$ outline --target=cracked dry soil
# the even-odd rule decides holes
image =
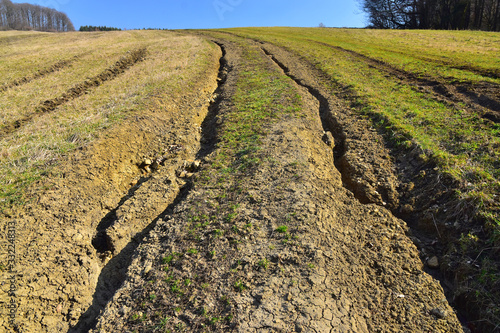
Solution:
[[[16,330],[20,332],[153,332],[158,331],[229,332],[462,332],[462,328],[439,283],[424,271],[417,249],[408,236],[405,222],[393,216],[388,208],[397,206],[395,170],[378,134],[366,123],[341,108],[343,104],[316,82],[315,75],[305,64],[280,48],[232,38],[216,40],[223,52],[213,56],[213,70],[179,105],[185,112],[152,113],[136,118],[111,131],[107,138],[80,152],[68,162],[64,175],[17,220],[26,242],[25,267],[20,273],[22,302],[19,315],[27,319]],[[236,92],[245,49],[258,50],[260,65],[276,75],[287,75],[290,83],[301,97],[301,116],[283,115],[268,124],[260,153],[269,157],[243,179],[228,178],[224,187],[210,187],[202,176],[210,175],[215,157],[222,152],[217,145],[226,114],[238,112],[231,101]],[[161,156],[149,155],[151,162],[144,163],[144,152],[164,151]],[[192,233],[194,223],[204,230],[196,234]],[[230,217],[220,213],[232,210],[238,213]],[[217,97],[208,105],[207,98],[215,92]]]

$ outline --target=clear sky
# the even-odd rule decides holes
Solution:
[[[359,7],[358,0],[209,0],[63,0],[12,0],[16,3],[30,3],[53,8],[65,12],[78,30],[81,25],[107,26],[125,29],[146,28],[184,29],[259,26],[285,26],[316,27],[321,23],[329,27],[364,27],[366,23],[365,18]]]

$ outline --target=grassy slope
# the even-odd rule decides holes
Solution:
[[[396,58],[416,64],[421,62],[420,58],[436,59],[441,44],[449,45],[442,53],[450,64],[446,66],[434,60],[425,62],[426,65],[413,67],[404,64],[399,66],[417,73],[422,70],[432,73],[442,79],[453,74],[456,80],[467,79],[474,81],[485,80],[498,81],[463,70],[453,70],[452,66],[458,67],[468,62],[470,67],[493,71],[498,69],[498,34],[470,33],[468,38],[463,37],[463,33],[423,32],[389,32],[385,34],[368,30],[292,29],[277,28],[273,29],[235,29],[231,32],[272,42],[286,47],[309,60],[334,80],[343,86],[352,88],[363,107],[361,111],[371,115],[379,116],[381,124],[390,131],[396,144],[407,146],[417,145],[427,154],[423,158],[432,158],[445,173],[450,174],[464,185],[462,197],[490,208],[498,203],[497,196],[500,191],[500,169],[498,163],[500,156],[500,124],[491,124],[465,109],[458,110],[430,98],[375,69],[362,60],[354,58],[348,54],[320,44],[311,44],[310,40],[315,39],[331,45],[346,47],[371,56],[378,57],[391,65],[398,66]],[[482,46],[478,50],[483,56],[476,59],[471,56],[477,51],[472,47],[468,52],[464,52],[476,37]],[[400,54],[402,48],[407,42],[417,39],[429,48],[413,47],[407,46],[405,54]],[[370,53],[378,44],[382,52]],[[440,43],[433,43],[437,35],[440,39]],[[492,216],[499,223],[500,216]]]
[[[75,55],[82,55],[69,66],[0,93],[0,105],[2,117],[19,118],[22,113],[33,113],[35,108],[45,99],[58,97],[74,86],[100,73],[131,51],[147,47],[146,59],[137,63],[115,78],[60,106],[54,111],[37,117],[0,141],[0,208],[5,209],[22,202],[23,191],[56,164],[64,155],[102,135],[104,130],[118,123],[124,118],[147,108],[157,102],[154,97],[157,92],[168,93],[173,97],[191,86],[190,78],[205,72],[207,63],[205,50],[214,46],[197,38],[180,36],[170,33],[158,32],[129,31],[131,32],[47,34],[43,33],[8,32],[0,34],[0,42],[9,46],[1,49],[6,55],[0,66],[0,82],[8,82],[28,76],[59,61]],[[9,65],[13,68],[12,73],[6,70]],[[165,107],[160,104],[153,107]],[[6,124],[2,118],[2,125]]]
[[[233,29],[229,31],[250,36],[261,36],[266,39],[270,38],[302,42],[307,41],[320,42],[350,50],[372,58],[377,59],[404,70],[438,78],[449,78],[459,81],[485,81],[500,84],[499,74],[500,75],[500,36],[495,32],[461,31],[422,31],[380,30],[330,29],[276,28],[252,28],[250,29]],[[489,74],[497,78],[485,76],[477,73]]]
[[[461,262],[466,263],[479,259],[479,268],[468,267],[460,288],[472,291],[491,322],[500,322],[500,314],[496,305],[500,299],[497,289],[499,272],[496,259],[500,245],[500,151],[500,125],[485,120],[465,106],[458,109],[436,100],[372,66],[361,58],[353,56],[341,49],[350,50],[419,76],[429,77],[439,82],[446,83],[466,82],[472,85],[485,82],[495,85],[499,84],[498,74],[500,66],[499,35],[495,33],[473,32],[409,31],[387,31],[327,29],[266,28],[225,29],[225,31],[249,38],[271,42],[287,48],[310,62],[332,79],[332,84],[339,85],[347,90],[353,106],[361,113],[371,117],[375,126],[386,133],[392,144],[407,150],[417,148],[422,152],[421,159],[435,163],[441,173],[449,175],[455,180],[457,205],[471,206],[475,216],[483,223],[473,230],[468,217],[460,210],[449,212],[464,229],[471,228],[469,232],[464,232],[458,242]]]

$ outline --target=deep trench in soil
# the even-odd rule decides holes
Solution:
[[[275,55],[268,50],[262,47],[263,52],[267,55],[281,68],[285,75],[292,79],[298,85],[307,89],[310,95],[314,97],[319,102],[319,114],[324,132],[330,132],[335,140],[335,145],[333,149],[333,153],[335,166],[341,175],[343,186],[351,192],[361,203],[366,204],[365,200],[361,197],[357,191],[349,185],[351,183],[350,176],[341,166],[339,162],[346,152],[346,135],[341,124],[336,120],[332,114],[332,110],[326,97],[318,90],[305,83],[299,78],[292,74],[287,66],[277,59]],[[432,270],[426,269],[425,271],[439,281],[441,285],[449,297],[451,291],[448,286],[448,282],[441,272],[437,272]],[[403,217],[398,211],[399,206],[390,211],[394,216],[404,221],[407,225],[411,227],[411,232],[414,237],[421,238],[419,230],[415,228],[415,223],[412,223]],[[463,314],[457,317],[461,320],[462,324],[467,324]],[[449,298],[450,304],[454,303]],[[326,144],[325,138],[323,137]]]
[[[333,154],[335,166],[342,176],[343,186],[353,193],[359,201],[363,202],[363,200],[351,186],[348,185],[353,182],[347,181],[349,175],[341,168],[339,161],[346,153],[346,135],[340,123],[333,117],[330,105],[327,99],[320,91],[305,83],[290,72],[289,68],[276,58],[271,52],[264,48],[262,48],[265,54],[269,56],[283,71],[285,75],[292,79],[296,84],[304,88],[306,88],[310,95],[318,101],[319,105],[319,109],[318,111],[324,133],[323,139],[327,145],[328,143],[328,139],[326,135],[329,131],[333,137],[334,141]]]
[[[81,316],[77,324],[67,332],[72,333],[87,332],[95,327],[99,316],[116,292],[122,285],[126,277],[127,270],[132,261],[134,252],[147,236],[155,227],[159,220],[163,219],[174,211],[175,207],[185,200],[192,188],[192,183],[189,179],[185,185],[180,188],[175,198],[165,210],[129,241],[127,245],[116,255],[111,258],[101,270],[90,307]],[[221,48],[222,56],[219,62],[218,85],[213,95],[217,96],[209,106],[207,114],[201,126],[202,133],[199,150],[193,157],[200,159],[212,153],[216,147],[216,130],[215,123],[219,108],[220,98],[229,70],[225,57],[226,51],[223,45],[217,42],[215,43]],[[103,261],[115,249],[106,231],[117,221],[116,213],[128,200],[132,198],[140,187],[149,181],[153,177],[142,177],[137,184],[130,188],[128,192],[120,201],[118,205],[114,208],[101,220],[96,229],[96,234],[91,243]]]

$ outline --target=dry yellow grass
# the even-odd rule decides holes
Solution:
[[[54,52],[51,59],[45,59],[45,63],[53,63],[57,57],[64,53],[64,44],[69,40],[74,40],[68,46],[71,54],[89,53],[70,66],[54,73],[0,93],[0,103],[2,122],[14,120],[21,115],[33,113],[35,108],[44,100],[60,96],[70,88],[92,76],[96,75],[115,63],[122,56],[139,48],[147,48],[145,60],[138,62],[123,73],[99,86],[92,89],[86,94],[61,105],[54,111],[37,116],[0,141],[0,200],[9,205],[19,197],[25,187],[40,176],[51,165],[63,155],[101,135],[105,129],[117,124],[126,117],[132,114],[136,115],[152,106],[168,108],[165,97],[173,104],[176,95],[190,87],[193,78],[205,72],[209,64],[208,56],[215,46],[199,38],[182,36],[173,33],[156,31],[128,31],[108,33],[74,33],[51,35],[45,38],[25,38],[19,40],[18,49],[29,48],[20,41],[27,41],[36,51],[39,47],[38,42],[46,45],[48,39],[52,39],[58,52]],[[31,56],[35,64],[39,62],[39,55],[35,50]],[[162,102],[155,102],[155,95],[161,95]],[[59,40],[51,36],[61,36]],[[11,36],[16,33],[7,33]]]

